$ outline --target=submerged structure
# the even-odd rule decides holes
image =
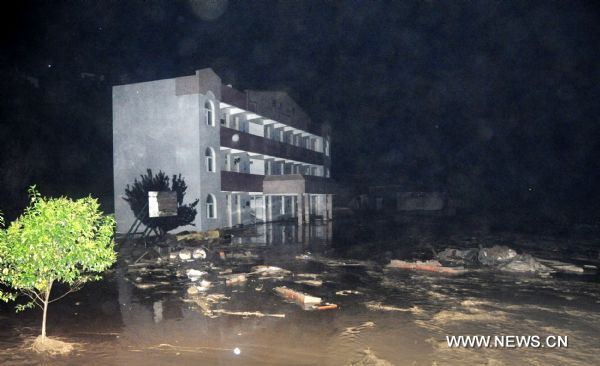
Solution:
[[[229,85],[223,85],[219,76],[209,68],[196,71],[195,75],[123,85],[113,87],[113,151],[115,210],[118,232],[122,233],[128,230],[135,218],[128,204],[123,198],[125,187],[149,169],[157,172],[161,170],[169,175],[181,174],[187,183],[186,200],[201,199],[193,227],[182,227],[178,230],[203,230],[295,218],[300,224],[315,218],[328,219],[332,217],[332,186],[330,178],[331,154],[330,128],[323,124],[314,124],[308,116],[285,92],[271,91],[237,90]]]

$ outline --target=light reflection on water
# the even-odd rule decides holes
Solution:
[[[68,358],[43,358],[20,348],[24,339],[38,332],[39,313],[32,311],[16,315],[6,310],[1,313],[0,358],[2,364],[119,364],[137,365],[170,364],[260,365],[299,364],[341,365],[363,360],[367,349],[379,359],[398,365],[425,364],[514,364],[527,359],[529,363],[550,364],[598,364],[597,334],[600,330],[600,288],[596,277],[543,278],[478,271],[451,277],[384,269],[385,255],[414,252],[416,257],[424,255],[418,243],[419,230],[406,230],[407,236],[375,229],[376,245],[356,231],[356,225],[332,222],[301,227],[291,224],[270,224],[233,232],[233,238],[219,250],[241,254],[210,269],[211,293],[224,295],[230,299],[212,306],[230,311],[261,312],[265,314],[285,314],[285,318],[222,316],[211,318],[204,315],[197,305],[185,301],[189,279],[175,275],[178,266],[171,266],[169,271],[142,275],[144,283],[158,281],[165,284],[149,289],[138,289],[133,284],[136,274],[127,274],[128,268],[124,262],[102,282],[90,285],[80,292],[50,307],[49,334],[83,344],[79,351]],[[552,350],[450,349],[445,345],[445,335],[569,335],[569,348]],[[246,272],[258,264],[278,266],[297,274],[306,273],[318,274],[324,285],[316,287],[294,283],[298,278],[270,279],[251,278],[241,285],[227,287],[217,276],[218,271],[230,268],[235,272]],[[306,311],[277,297],[272,288],[283,285],[304,291],[340,306],[338,310]],[[184,264],[183,268],[208,269],[192,262]],[[442,242],[449,233],[436,231],[435,238]],[[355,290],[360,294],[336,295],[339,290]],[[387,234],[394,239],[381,244]],[[246,251],[253,255],[244,260]]]

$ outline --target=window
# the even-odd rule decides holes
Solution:
[[[328,156],[329,156],[330,152],[329,139],[325,139],[325,155]]]
[[[206,168],[207,172],[215,172],[215,153],[213,149],[209,147],[210,148],[206,148],[205,152],[206,164]]]
[[[223,114],[220,119],[220,124],[223,126],[227,126],[227,115],[225,114]]]
[[[207,218],[212,219],[213,219],[217,218],[216,209],[216,201],[213,195],[212,194],[208,194],[206,200],[206,208]]]
[[[214,117],[215,119],[214,105],[212,101],[208,100],[207,99],[204,106],[205,110],[205,114],[206,124],[210,126],[214,126]]]

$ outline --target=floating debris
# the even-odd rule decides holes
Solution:
[[[248,317],[252,316],[255,317],[268,317],[285,318],[285,314],[267,314],[256,311],[255,312],[251,312],[243,311],[245,312],[229,311],[221,309],[211,311],[214,313],[229,315]]]
[[[201,241],[211,239],[218,239],[220,236],[220,232],[217,230],[209,230],[211,231],[199,232],[195,232],[186,234],[178,235],[176,237],[177,241],[182,241],[186,240],[195,241]]]
[[[192,258],[195,259],[205,259],[207,258],[207,254],[205,250],[201,248],[197,248],[193,250],[192,254]]]
[[[571,264],[553,260],[539,259],[538,257],[538,262],[554,270],[559,272],[576,273],[581,274],[585,272],[585,267],[578,266]]]
[[[207,272],[202,271],[194,269],[190,269],[186,270],[186,276],[193,282],[194,282],[200,279],[200,277],[201,277],[207,274]]]
[[[187,249],[182,249],[184,250],[179,251],[178,255],[179,259],[184,260],[190,260],[192,256],[192,255],[191,251]]]
[[[198,291],[202,292],[206,292],[211,286],[211,282],[209,281],[203,280],[200,283],[199,287],[198,285]]]
[[[337,304],[330,303],[326,303],[322,305],[317,305],[313,306],[313,309],[316,310],[331,310],[339,308]]]
[[[313,279],[317,279],[321,276],[320,274],[310,273],[301,273],[299,274],[295,274],[294,277],[306,278]]]
[[[414,314],[419,314],[423,312],[423,310],[417,306],[413,306],[409,308],[401,308],[393,306],[388,305],[384,305],[380,302],[376,302],[372,301],[373,302],[369,302],[365,303],[365,305],[369,310],[374,311],[393,311],[406,312],[410,312]]]
[[[247,280],[247,275],[243,273],[238,273],[240,274],[235,274],[224,276],[226,285],[228,286],[245,283]]]
[[[502,271],[524,273],[537,273],[541,274],[545,273],[547,274],[552,271],[550,268],[541,263],[532,256],[528,254],[522,254],[514,257],[497,267]]]
[[[323,285],[323,281],[319,280],[297,280],[293,282],[297,284],[312,286],[313,287],[319,287]]]
[[[284,286],[280,287],[277,287],[273,290],[280,296],[293,301],[301,305],[317,305],[321,303],[322,299],[318,297],[311,296],[288,288]]]
[[[387,267],[392,268],[404,269],[430,272],[450,274],[462,274],[468,271],[463,267],[444,267],[438,260],[420,261],[411,262],[400,260],[391,260]]]
[[[509,261],[517,256],[516,251],[505,246],[499,246],[497,245],[492,247],[486,248],[480,248],[478,255],[478,261],[482,264],[488,266],[495,266]]]
[[[340,296],[357,295],[363,295],[363,293],[359,291],[355,290],[341,290],[336,292],[336,295]]]
[[[193,285],[188,287],[186,292],[187,292],[188,295],[195,295],[199,293],[197,286]]]
[[[358,326],[352,327],[347,327],[342,333],[342,335],[353,335],[358,334],[363,330],[375,327],[375,323],[371,321],[368,321]]]
[[[287,275],[291,274],[291,271],[283,269],[279,267],[273,266],[260,265],[258,266],[252,267],[252,273],[257,274],[263,276],[278,276]]]
[[[133,282],[134,286],[139,289],[149,289],[154,288],[159,286],[159,284],[155,283],[141,283]]]

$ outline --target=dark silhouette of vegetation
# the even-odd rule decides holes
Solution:
[[[157,175],[153,175],[152,170],[148,169],[146,174],[140,176],[140,180],[135,179],[132,186],[128,185],[125,190],[126,197],[125,199],[129,204],[134,214],[139,217],[145,226],[158,230],[159,234],[162,235],[180,226],[192,225],[197,213],[195,208],[199,201],[198,199],[191,203],[184,205],[183,202],[187,186],[181,174],[172,176],[171,183],[168,176],[160,170]],[[177,209],[177,216],[150,218],[147,205],[149,191],[171,191],[176,192],[178,208]]]

